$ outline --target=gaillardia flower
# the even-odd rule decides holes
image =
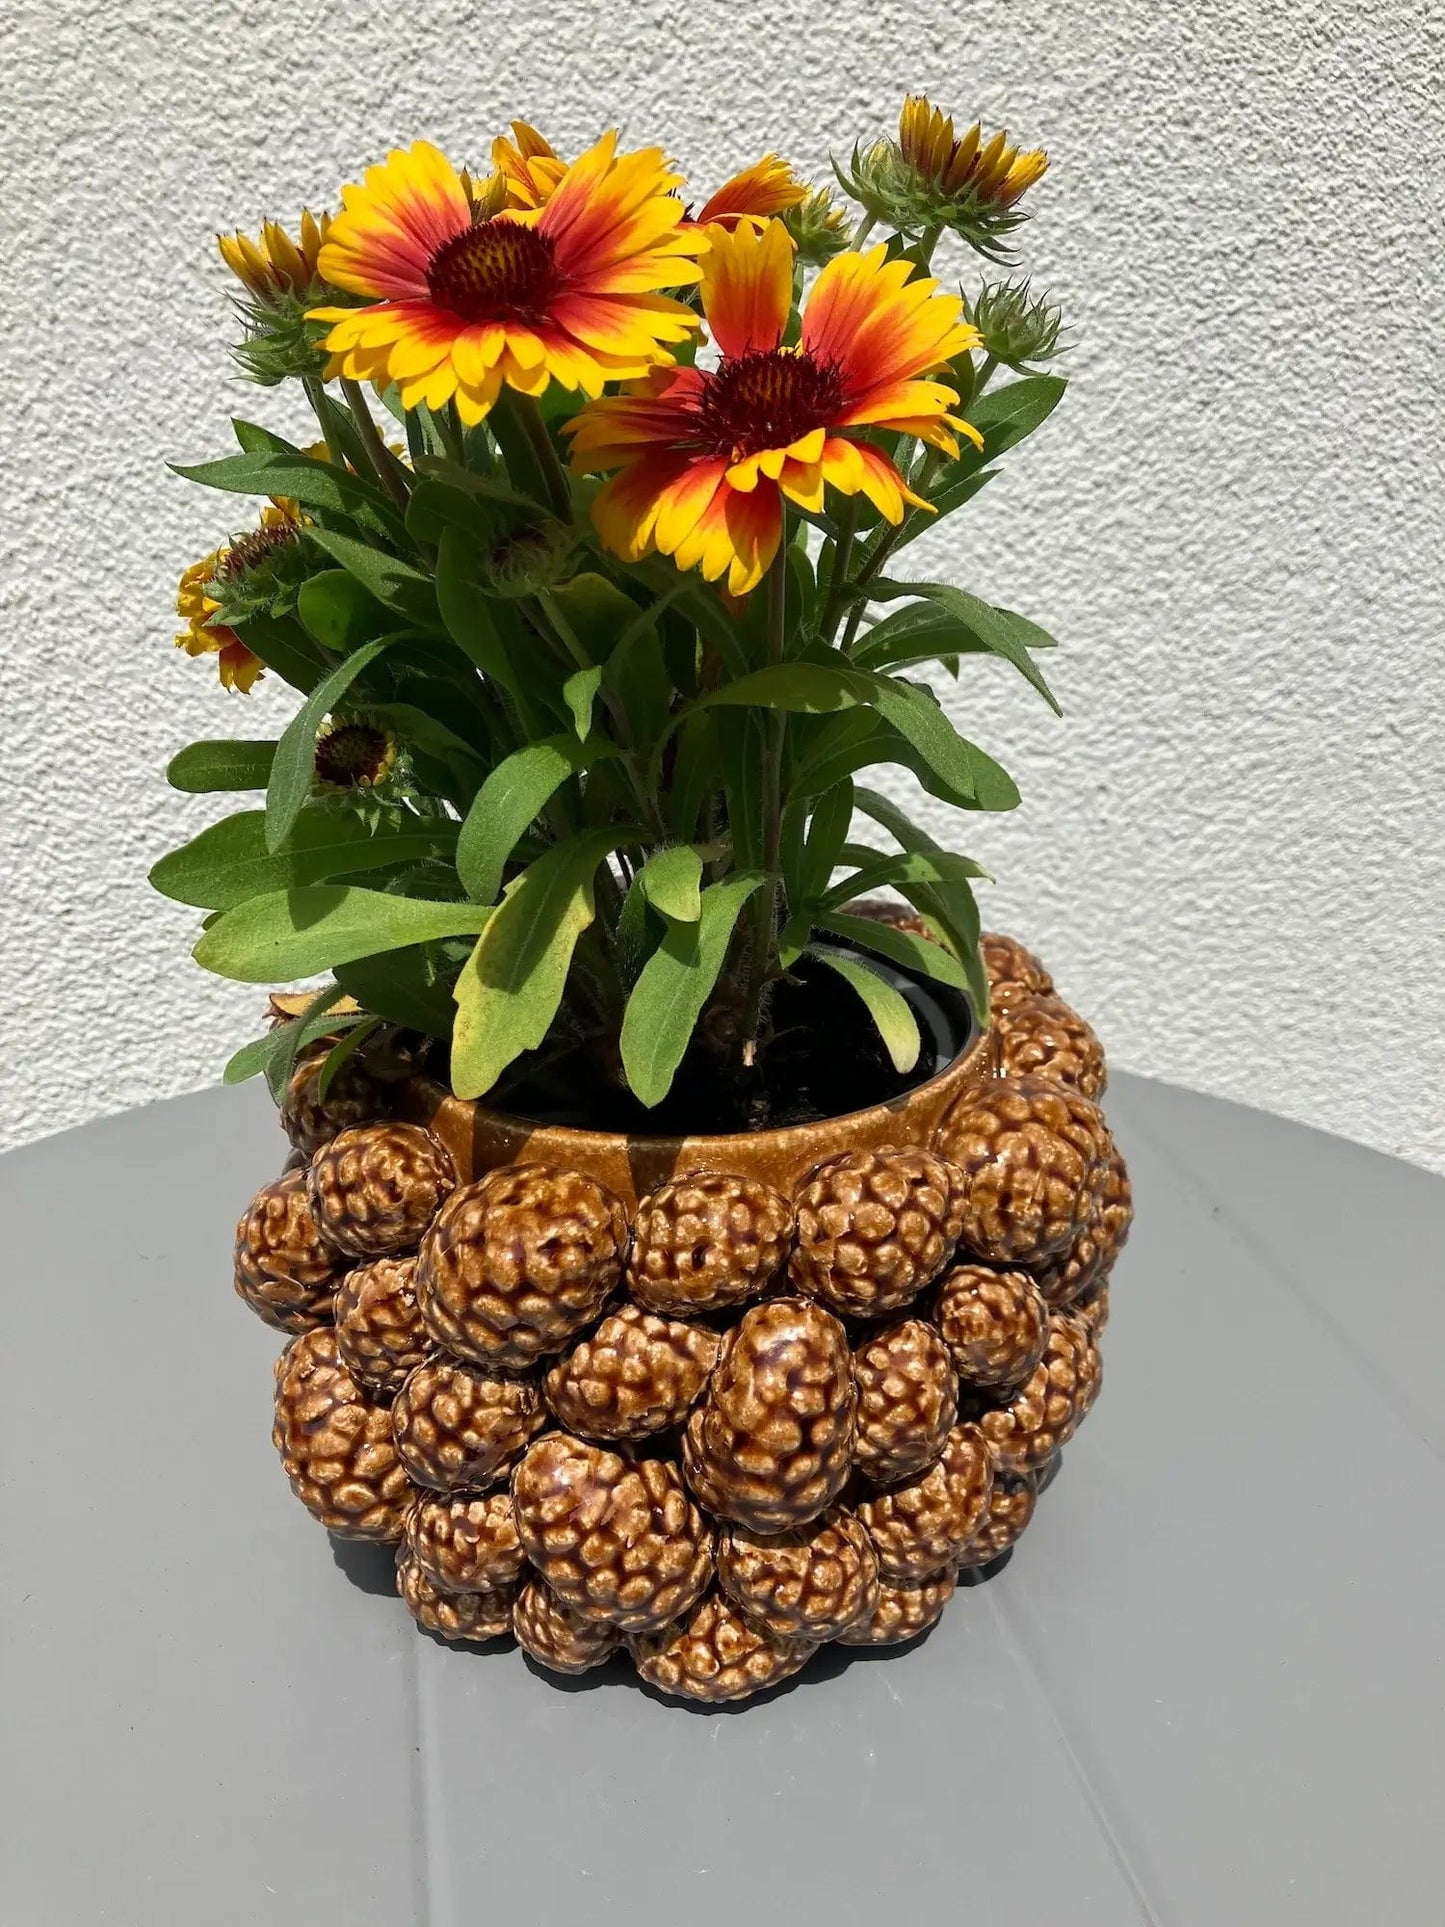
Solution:
[[[978,442],[977,432],[948,413],[958,392],[928,375],[977,343],[976,332],[960,318],[962,304],[902,260],[888,261],[885,247],[839,255],[821,271],[808,299],[797,347],[782,346],[792,297],[793,249],[781,222],[771,222],[760,234],[745,228],[731,235],[713,229],[704,266],[702,306],[721,359],[714,368],[676,367],[652,372],[640,391],[593,402],[567,423],[577,470],[617,471],[595,497],[592,518],[607,547],[627,561],[656,550],[743,595],[757,585],[777,551],[784,523],[784,498],[811,512],[822,508],[826,486],[867,497],[890,523],[900,523],[908,501],[926,509],[884,450],[865,437],[868,429],[904,432],[956,456],[955,428]]]
[[[515,120],[511,123],[514,139],[510,141],[504,136],[497,137],[492,146],[493,165],[505,186],[507,205],[527,209],[539,209],[546,204],[565,174],[567,165],[538,131],[526,122]]]
[[[698,281],[700,240],[682,227],[682,205],[672,190],[680,184],[656,148],[619,156],[610,132],[568,168],[541,209],[514,208],[478,219],[456,169],[434,146],[421,141],[367,171],[363,186],[348,186],[320,257],[321,273],[333,284],[372,299],[365,308],[317,308],[311,318],[329,322],[330,373],[398,386],[403,407],[439,407],[454,399],[464,423],[475,424],[490,411],[505,384],[530,396],[542,393],[553,379],[595,398],[609,380],[639,378],[697,325],[692,311],[659,291]]]
[[[177,592],[176,612],[186,626],[176,635],[176,645],[192,657],[217,654],[219,679],[226,689],[248,693],[263,672],[264,664],[231,626],[213,619],[227,604],[212,590],[235,586],[243,591],[247,576],[267,568],[294,539],[301,519],[294,503],[280,502],[263,508],[260,526],[232,543],[211,552],[183,572]]]

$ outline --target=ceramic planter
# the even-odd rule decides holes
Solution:
[[[400,1594],[422,1627],[446,1639],[484,1643],[512,1637],[543,1666],[577,1673],[625,1652],[639,1677],[663,1693],[707,1702],[741,1698],[786,1680],[823,1644],[896,1645],[932,1625],[959,1583],[996,1569],[1030,1521],[1039,1492],[1098,1392],[1108,1275],[1130,1224],[1128,1177],[1098,1105],[1105,1069],[1093,1031],[1059,999],[1039,962],[1009,939],[984,941],[994,1000],[992,1025],[940,1071],[894,1101],[815,1122],[745,1135],[653,1138],[541,1125],[462,1101],[423,1076],[383,1084],[359,1069],[317,1103],[314,1064],[299,1064],[282,1115],[301,1151],[293,1168],[259,1194],[237,1228],[236,1288],[261,1316],[293,1336],[277,1368],[275,1441],[295,1493],[333,1533],[397,1545]]]

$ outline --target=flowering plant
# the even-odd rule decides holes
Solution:
[[[239,363],[257,383],[299,382],[322,438],[306,449],[238,419],[239,454],[178,472],[211,488],[269,499],[259,523],[185,572],[178,604],[189,654],[214,653],[228,690],[277,675],[303,698],[280,739],[192,743],[168,771],[179,790],[266,792],[155,865],[156,887],[210,913],[194,954],[206,968],[251,983],[329,975],[295,1022],[238,1052],[227,1073],[285,1079],[299,1046],[332,1039],[328,1077],[381,1029],[431,1041],[458,1094],[496,1101],[582,1062],[656,1116],[685,1065],[728,1094],[734,1117],[762,1123],[780,985],[840,981],[871,1018],[900,1077],[918,1063],[921,1032],[909,982],[930,977],[986,1006],[970,860],[941,848],[893,802],[855,779],[875,765],[903,766],[935,797],[966,811],[1012,809],[1018,792],[1000,764],[958,733],[918,671],[986,652],[1008,661],[1052,704],[1036,655],[1051,639],[1032,622],[955,587],[897,575],[900,552],[939,517],[959,511],[1058,402],[1058,312],[1017,280],[948,293],[929,270],[945,234],[1003,262],[1045,162],[913,98],[894,138],[856,151],[838,178],[859,213],[769,155],[692,211],[660,149],[620,152],[610,133],[570,163],[523,123],[493,145],[490,174],[465,172],[421,141],[344,187],[340,213],[219,243],[244,292]],[[879,887],[897,890],[935,940],[849,912],[850,900]],[[880,841],[854,839],[860,813]]]

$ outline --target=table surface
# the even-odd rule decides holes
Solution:
[[[1108,1104],[1134,1176],[1139,1218],[1115,1277],[1104,1393],[1015,1556],[991,1582],[960,1592],[931,1636],[886,1658],[821,1654],[795,1683],[745,1710],[697,1711],[645,1695],[617,1668],[560,1686],[512,1651],[454,1649],[414,1631],[376,1548],[336,1548],[289,1496],[268,1439],[273,1334],[244,1312],[229,1286],[229,1226],[283,1147],[257,1088],[180,1099],[43,1142],[0,1160],[0,1213],[9,1246],[0,1437],[0,1705],[0,1917],[9,1927],[456,1926],[481,1920],[647,1927],[938,1919],[1095,1927],[1363,1923],[1431,1927],[1443,1920],[1442,1511],[1445,1183],[1403,1164],[1245,1109],[1120,1076]]]

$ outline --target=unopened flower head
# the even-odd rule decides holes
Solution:
[[[969,316],[979,333],[984,351],[1000,364],[1013,367],[1050,360],[1065,350],[1060,338],[1062,315],[1060,307],[1046,296],[1033,296],[1028,280],[1020,282],[1001,282],[986,285],[968,308]]]
[[[329,217],[304,210],[295,240],[278,223],[266,221],[255,239],[241,232],[216,237],[221,257],[246,291],[238,300],[246,334],[234,353],[250,380],[271,387],[291,376],[319,375],[324,359],[320,347],[325,331],[306,319],[307,310],[327,291],[317,263],[329,231]]]
[[[1003,130],[986,139],[979,123],[959,137],[952,120],[922,96],[910,96],[901,113],[898,138],[855,149],[849,168],[836,168],[842,185],[876,218],[911,236],[953,231],[989,259],[1006,260],[1008,238],[1026,216],[1018,204],[1025,191],[1045,174],[1049,163],[1044,150],[1019,151]]]
[[[783,220],[794,243],[799,261],[804,264],[820,266],[848,248],[850,224],[849,213],[836,199],[829,188],[818,188],[808,192],[805,198],[784,213]]]

